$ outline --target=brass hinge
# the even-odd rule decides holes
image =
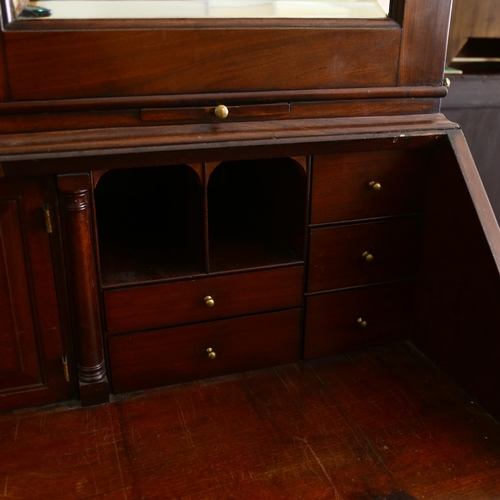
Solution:
[[[65,381],[68,382],[70,381],[70,377],[67,359],[66,355],[63,355],[62,358],[63,369]]]
[[[46,225],[47,233],[51,234],[53,231],[51,218],[51,214],[49,209],[47,205],[45,205],[44,208],[45,223]]]

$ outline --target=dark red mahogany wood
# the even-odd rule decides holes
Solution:
[[[78,175],[59,175],[57,179],[61,202],[61,207],[63,218],[63,228],[67,258],[67,270],[69,279],[71,304],[73,316],[73,325],[77,346],[78,374],[80,385],[80,395],[84,404],[102,403],[108,400],[108,385],[106,379],[106,369],[102,341],[102,332],[100,322],[97,292],[97,280],[95,272],[94,252],[92,238],[89,196],[90,177],[87,173]]]
[[[328,293],[308,297],[306,303],[306,317],[304,358],[308,359],[346,352],[392,341],[408,338],[411,323],[412,303],[414,283],[410,282],[401,283],[378,286],[357,288],[352,290]]]
[[[28,405],[47,403],[68,398],[71,394],[71,384],[65,382],[62,359],[64,353],[71,359],[62,342],[50,249],[50,243],[44,222],[45,191],[48,179],[43,178],[17,180],[0,179],[0,345],[1,349],[0,376],[0,411]]]
[[[77,371],[84,406],[108,401],[108,378],[116,393],[196,378],[194,383],[125,398],[114,395],[112,404],[92,409],[58,408],[0,416],[0,496],[15,498],[321,499],[352,500],[498,500],[500,493],[500,427],[473,402],[476,396],[498,418],[498,305],[500,301],[500,234],[459,128],[439,114],[445,50],[451,0],[393,0],[389,19],[105,20],[14,20],[4,11],[0,53],[0,240],[5,273],[0,268],[1,375],[0,407],[10,408],[74,397],[77,383],[65,381],[62,359],[67,354],[70,378]],[[472,393],[468,397],[408,343],[352,353],[354,348],[407,337],[410,332],[418,345]],[[307,358],[347,350],[348,354],[204,381],[209,376],[297,360],[303,350]],[[49,237],[41,208],[47,204],[54,230]],[[230,108],[227,121],[212,114],[219,103]],[[365,338],[359,338],[358,318],[368,322]],[[122,250],[132,247],[144,253],[139,260]],[[366,191],[371,181],[382,183],[382,191]],[[362,261],[364,250],[373,253],[374,262]],[[206,296],[215,299],[214,308],[207,307]]]
[[[310,256],[307,292],[313,292],[412,278],[415,274],[419,256],[422,221],[418,216],[365,223],[360,223],[312,229],[310,239]]]
[[[398,79],[398,86],[415,85],[422,85],[426,84],[437,86],[442,84],[446,53],[436,49],[440,47],[445,47],[447,42],[451,13],[452,0],[404,0],[402,27],[404,33],[402,38]]]
[[[313,172],[311,223],[323,223],[421,212],[424,203],[428,174],[428,155],[425,151],[404,149],[389,151],[379,151],[334,155],[314,156]],[[374,190],[370,183],[378,183],[381,187],[380,191]]]
[[[135,498],[263,499],[410,500],[497,500],[500,481],[500,434],[498,424],[408,343],[200,382],[189,383],[118,399],[108,405],[89,408],[54,408],[0,415],[0,440],[7,452],[0,454],[0,490],[6,497],[63,499],[72,498],[116,499]]]
[[[277,312],[217,321],[194,325],[108,338],[110,365],[114,392],[122,392],[174,383],[298,361],[299,355],[300,323],[301,315],[300,308]],[[216,355],[215,359],[210,359],[207,350]]]
[[[423,255],[419,283],[414,341],[428,356],[439,364],[496,416],[500,415],[500,400],[497,389],[500,379],[500,375],[497,369],[500,349],[500,337],[498,333],[498,305],[500,301],[500,244],[498,224],[461,131],[449,132],[450,141],[442,145],[433,165],[433,181],[429,199],[426,226],[423,242]]]
[[[104,305],[106,317],[106,329],[108,333],[123,333],[185,323],[204,321],[227,317],[300,306],[302,298],[302,283],[303,269],[301,265],[277,270],[251,272],[163,284],[108,291],[104,291]],[[216,304],[208,308],[203,299],[210,295]]]
[[[376,29],[365,29],[367,22],[352,21],[352,28],[332,29],[291,28],[287,29],[252,28],[122,30],[54,31],[9,32],[5,36],[5,48],[9,71],[9,79],[14,100],[107,97],[138,95],[166,95],[211,92],[298,90],[328,88],[396,86],[401,29],[392,20],[378,22]],[[214,57],[222,63],[214,65]],[[377,57],[382,50],[385,57]],[[74,63],[78,53],[78,64]]]

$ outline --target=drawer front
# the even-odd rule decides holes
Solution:
[[[372,223],[354,224],[343,226],[315,229],[311,231],[309,263],[308,291],[313,292],[391,281],[413,277],[416,269],[420,248],[421,220],[417,218],[408,218]]]
[[[424,153],[417,150],[396,150],[392,151],[354,153],[314,157],[313,171],[311,223],[324,223],[421,212],[429,173]]]
[[[302,302],[302,282],[303,270],[302,266],[288,268],[248,273],[134,288],[109,291],[104,293],[105,314],[108,333],[123,333],[215,319],[300,306]],[[204,297],[211,297],[214,302],[213,307],[208,307]]]
[[[226,122],[232,121],[267,118],[265,119],[280,118],[290,114],[290,103],[274,103],[270,104],[238,105],[219,106],[179,108],[145,108],[141,110],[141,121],[159,121],[182,122],[186,121],[207,122],[219,122],[223,118]]]
[[[413,283],[406,283],[379,286],[326,294],[307,298],[306,327],[304,357],[308,359],[337,354],[355,349],[365,348],[380,343],[407,338],[409,334],[409,329],[413,288]]]
[[[297,361],[299,357],[299,345],[301,313],[300,308],[291,310],[257,315],[228,320],[221,320],[207,323],[114,337],[109,337],[108,344],[113,388],[114,392],[123,392],[238,372]],[[213,359],[209,358],[210,348]]]

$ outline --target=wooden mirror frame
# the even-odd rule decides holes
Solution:
[[[172,103],[200,103],[200,96],[224,95],[254,102],[327,100],[341,89],[357,89],[366,94],[367,89],[393,89],[397,87],[437,87],[442,85],[451,0],[392,0],[390,19],[372,20],[236,20],[217,20],[212,22],[207,20],[87,21],[83,30],[80,21],[51,21],[50,25],[40,20],[11,22],[4,6],[4,23],[0,67],[5,76],[0,89],[0,102],[51,101],[57,100],[127,98],[138,101],[148,96],[168,96]]]

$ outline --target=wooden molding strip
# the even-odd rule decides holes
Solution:
[[[0,114],[40,113],[79,111],[143,108],[190,106],[211,106],[219,104],[251,104],[280,102],[328,101],[358,99],[405,98],[444,98],[449,91],[445,86],[429,87],[408,87],[345,88],[337,89],[246,92],[194,94],[163,96],[67,99],[50,101],[29,101],[0,103]]]
[[[353,134],[370,134],[395,133],[395,140],[404,139],[407,132],[423,131],[436,132],[457,128],[457,125],[451,122],[442,114],[419,115],[296,120],[208,124],[170,125],[139,128],[122,128],[103,130],[90,130],[46,132],[31,134],[11,134],[0,137],[0,161],[9,161],[68,157],[155,151],[245,146],[250,144],[255,145],[279,144],[305,142],[330,141]]]

